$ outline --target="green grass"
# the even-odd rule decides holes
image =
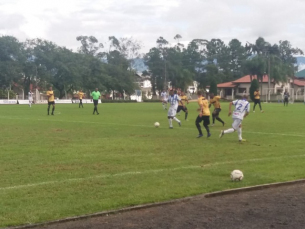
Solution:
[[[301,104],[294,104],[284,108],[282,104],[262,104],[266,113],[252,113],[243,121],[243,137],[248,141],[242,144],[238,143],[237,133],[229,134],[219,140],[218,135],[222,128],[219,122],[211,128],[212,138],[195,139],[198,134],[195,124],[197,103],[189,104],[189,122],[184,121],[184,113],[177,117],[183,121],[181,129],[174,121],[174,129],[168,129],[167,115],[160,103],[140,103],[136,104],[99,104],[100,115],[92,115],[92,104],[85,105],[85,109],[79,109],[76,104],[56,105],[55,116],[46,116],[46,105],[35,105],[31,108],[25,105],[0,105],[0,127],[1,133],[0,156],[0,227],[40,222],[146,203],[150,203],[215,191],[275,182],[305,178],[305,154],[304,149],[305,127],[304,116],[305,106]],[[230,182],[230,172],[235,169],[243,170],[245,177],[242,182]],[[231,118],[227,116],[228,104],[223,103],[223,110],[220,115],[226,123],[226,128],[231,127]],[[162,125],[155,129],[153,125],[157,120]]]

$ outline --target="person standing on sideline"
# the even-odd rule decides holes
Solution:
[[[197,137],[198,138],[202,137],[203,135],[200,124],[201,122],[202,121],[203,121],[203,125],[205,128],[207,132],[207,137],[210,137],[211,135],[210,131],[209,131],[210,117],[210,111],[208,103],[208,100],[204,97],[203,96],[201,91],[198,91],[197,93],[198,97],[198,101],[199,109],[198,107],[199,114],[196,119],[195,124],[198,130],[199,134]]]
[[[91,94],[91,96],[93,100],[94,106],[93,115],[94,115],[96,111],[97,115],[99,115],[99,113],[97,109],[98,103],[98,101],[101,97],[101,95],[99,91],[98,92],[98,88],[95,88],[95,92],[94,90]]]
[[[84,93],[82,91],[81,89],[78,93],[79,101],[79,109],[81,105],[82,107],[83,109],[83,105],[82,100],[84,96]]]
[[[52,88],[51,86],[47,92],[48,102],[48,108],[47,112],[48,110],[48,116],[49,114],[50,107],[52,104],[52,111],[51,115],[54,115],[55,105],[55,100],[54,93],[52,89]]]
[[[28,93],[29,106],[30,108],[33,102],[33,94],[31,90],[28,92]]]
[[[243,118],[244,118],[249,114],[250,110],[250,104],[247,100],[247,96],[245,95],[244,95],[242,100],[236,100],[232,102],[230,102],[229,107],[229,111],[228,115],[229,117],[232,113],[231,111],[232,103],[235,107],[235,110],[233,111],[232,120],[233,118],[232,128],[226,130],[222,130],[219,136],[220,138],[225,134],[227,134],[235,132],[237,129],[238,134],[239,142],[246,141],[245,139],[242,139],[242,124]]]
[[[171,89],[169,93],[169,97],[167,101],[168,102],[170,103],[170,106],[168,110],[168,114],[169,128],[172,129],[173,129],[172,121],[173,119],[178,123],[181,128],[181,121],[174,116],[176,116],[176,112],[178,107],[178,102],[181,101],[180,97]]]
[[[214,109],[214,110],[212,114],[213,122],[212,126],[214,126],[215,122],[215,119],[222,123],[223,127],[224,125],[225,124],[223,120],[219,118],[219,113],[221,112],[221,108],[219,100],[222,98],[219,96],[214,96],[214,95],[212,92],[210,95],[210,99],[209,103],[210,102],[209,106],[210,108],[213,103]]]
[[[161,93],[162,103],[163,109],[167,110],[167,101],[168,97],[167,99],[167,94],[166,90],[163,90]]]
[[[262,109],[260,99],[260,93],[258,87],[255,92],[254,90],[254,99],[255,97],[254,102],[253,112],[255,112],[255,108],[257,104],[259,104],[260,110],[263,114],[264,111]]]
[[[286,91],[288,90],[285,90],[284,95],[284,107],[286,103],[287,107],[288,105],[288,99],[290,96],[288,92]]]

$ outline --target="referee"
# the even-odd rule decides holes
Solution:
[[[99,115],[99,113],[97,109],[98,103],[98,101],[101,97],[101,95],[99,91],[98,92],[98,88],[95,88],[95,92],[94,90],[91,94],[91,98],[93,99],[94,106],[93,115],[94,115],[96,111],[97,115]]]

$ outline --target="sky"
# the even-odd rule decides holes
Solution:
[[[174,38],[177,33],[182,36],[181,42],[186,44],[194,39],[208,39],[219,38],[227,44],[231,40],[236,38],[244,44],[248,42],[253,43],[260,36],[272,44],[277,43],[281,40],[289,40],[294,47],[298,47],[305,51],[305,0],[178,0],[54,0],[0,0],[0,35],[11,35],[22,41],[34,38],[40,38],[55,42],[58,46],[63,46],[76,51],[80,44],[76,39],[77,36],[94,36],[101,42],[105,44],[109,36],[122,37],[131,37],[143,44],[142,53],[146,52],[156,45],[156,41],[161,35],[174,46],[175,42]]]

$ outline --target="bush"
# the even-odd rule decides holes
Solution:
[[[257,79],[253,79],[255,80],[252,80],[250,88],[250,97],[253,102],[254,100],[254,92],[258,87],[259,89],[259,81],[258,83]]]

